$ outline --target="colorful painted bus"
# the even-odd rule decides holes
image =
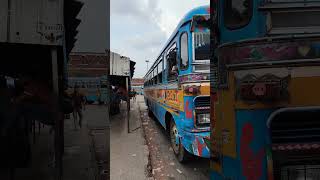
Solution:
[[[100,77],[70,77],[68,80],[68,85],[71,90],[76,86],[78,87],[81,93],[85,95],[87,102],[87,103],[91,104],[94,103],[98,103],[102,104],[106,102],[107,98],[107,81],[106,76],[102,76]]]
[[[210,48],[210,34],[208,25],[209,13],[209,6],[203,6],[190,10],[180,22],[155,61],[144,77],[144,97],[150,113],[152,113],[161,124],[170,134],[171,145],[180,162],[186,161],[191,154],[202,157],[209,158],[210,154],[209,150],[205,142],[210,137],[210,93],[209,70],[210,56],[209,52]]]
[[[214,18],[212,38],[212,50],[215,54],[211,59],[211,112],[211,148],[212,152],[211,169],[211,179],[216,180],[230,179],[247,180],[298,180],[320,179],[320,56],[320,20],[320,1],[288,0],[216,0],[211,2]]]

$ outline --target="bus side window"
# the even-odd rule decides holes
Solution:
[[[153,68],[152,75],[152,85],[155,85],[156,84],[155,77],[155,72]]]
[[[158,84],[158,66],[159,65],[155,66],[154,73],[155,71],[154,76],[155,80],[155,84]]]
[[[188,36],[187,32],[185,32],[181,35],[180,40],[180,69],[185,70],[188,68],[189,61],[188,54]]]
[[[158,67],[158,83],[160,83],[160,85],[163,81],[162,80],[163,64],[162,55],[161,58],[157,67]]]
[[[167,52],[166,57],[167,62],[168,66],[168,80],[176,80],[177,78],[178,73],[177,64],[177,50],[176,43],[174,43],[169,49]]]
[[[249,23],[251,18],[253,14],[253,10],[252,9],[253,5],[253,1],[251,0],[227,0],[225,1],[224,2],[224,22],[226,27],[230,29],[237,29],[245,26]]]

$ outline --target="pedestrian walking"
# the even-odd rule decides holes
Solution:
[[[79,122],[78,122],[80,129],[82,125],[82,120],[83,116],[82,114],[83,98],[81,94],[80,95],[78,88],[76,87],[75,86],[74,91],[72,96],[73,104],[73,115],[75,130],[76,128],[76,122],[78,119],[78,115],[79,117]]]
[[[136,102],[136,97],[137,93],[133,88],[133,101]]]
[[[127,98],[127,94],[128,96],[127,91],[127,90],[121,86],[118,86],[116,94],[119,96],[122,101],[128,101]]]

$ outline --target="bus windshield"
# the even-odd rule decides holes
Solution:
[[[194,46],[195,60],[209,60],[210,58],[210,33],[208,32],[195,32],[194,35]]]

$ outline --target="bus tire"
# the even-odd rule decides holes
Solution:
[[[151,110],[149,106],[148,107],[148,116],[151,117],[153,116],[153,112]]]
[[[188,161],[189,160],[191,155],[189,153],[183,146],[179,138],[179,142],[177,145],[176,140],[178,138],[176,138],[178,134],[178,130],[176,125],[172,117],[171,116],[170,127],[170,138],[171,146],[173,150],[173,151],[177,158],[180,163],[184,163]]]
[[[152,110],[151,112],[151,108],[149,102],[150,101],[147,101],[148,115],[150,117],[154,116],[153,115]]]

